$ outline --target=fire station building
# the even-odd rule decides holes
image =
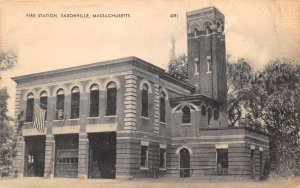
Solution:
[[[170,77],[164,70],[137,57],[129,57],[62,69],[15,77],[13,79],[17,84],[15,113],[16,117],[23,112],[24,114],[15,124],[19,128],[16,154],[14,160],[14,171],[17,176],[60,177],[85,178],[125,178],[168,177],[172,178],[183,177],[228,177],[259,178],[269,154],[269,141],[267,135],[244,128],[228,127],[227,118],[227,101],[226,58],[223,14],[213,7],[187,12],[188,64],[188,82],[183,82]],[[45,125],[44,131],[39,131],[33,127],[34,104],[39,104],[42,109],[46,110]]]

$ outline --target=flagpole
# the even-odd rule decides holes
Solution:
[[[58,112],[60,111],[56,109],[48,106],[39,102],[36,102],[36,103],[45,107],[53,110],[57,112]],[[66,114],[62,112],[63,118],[63,126],[67,118],[67,115]]]
[[[60,111],[56,109],[48,106],[42,103],[38,102],[35,103],[39,103],[37,104],[41,105],[45,107],[53,110],[57,112],[58,112]],[[66,115],[63,113],[62,113],[62,114]]]
[[[43,107],[49,108],[57,112],[60,111],[56,109],[48,106],[42,103],[38,102],[35,103],[38,103],[40,105],[45,106]]]

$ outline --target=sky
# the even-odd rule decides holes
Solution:
[[[248,59],[255,69],[260,70],[272,59],[279,58],[293,58],[299,62],[300,52],[300,0],[181,0],[123,0],[113,0],[108,2],[99,0],[48,1],[34,0],[28,1],[0,0],[0,50],[14,50],[18,56],[18,64],[12,70],[1,73],[1,87],[7,87],[10,95],[9,104],[9,116],[14,114],[15,83],[10,79],[11,77],[81,65],[130,56],[136,56],[160,67],[166,69],[168,64],[171,46],[171,40],[173,36],[176,42],[175,50],[178,55],[187,52],[186,23],[186,12],[211,6],[215,7],[223,13],[225,18],[226,52],[235,60],[241,57]],[[130,18],[61,18],[61,14],[74,14],[130,14]],[[39,18],[37,14],[48,14],[57,14],[59,18]],[[177,14],[178,18],[171,18],[170,14]],[[35,14],[37,17],[28,17],[28,14]]]

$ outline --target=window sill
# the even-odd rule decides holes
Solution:
[[[149,170],[149,168],[147,167],[140,167],[140,170]]]
[[[107,118],[114,118],[118,116],[116,115],[108,115],[103,117]]]
[[[213,72],[212,71],[208,71],[205,73],[209,74]]]
[[[148,117],[141,116],[142,119],[150,120],[150,118]]]
[[[59,122],[64,120],[61,119],[57,119],[53,120],[53,122]]]
[[[34,122],[24,122],[25,126],[27,123],[27,125],[32,123]]]
[[[159,168],[159,171],[167,171],[167,168]]]
[[[185,126],[189,126],[193,124],[189,123],[182,123],[181,125]]]
[[[160,122],[160,124],[165,125],[166,125],[166,122]]]
[[[80,118],[76,118],[72,119],[66,119],[72,121],[80,120]]]
[[[87,117],[87,119],[100,119],[100,117]]]
[[[194,76],[200,75],[199,74],[199,73],[195,73]]]

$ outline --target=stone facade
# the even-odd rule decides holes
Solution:
[[[264,164],[268,159],[269,142],[267,135],[243,128],[231,128],[227,126],[225,39],[223,31],[224,17],[216,8],[208,8],[187,13],[188,33],[189,83],[176,80],[167,75],[164,70],[140,59],[135,57],[130,57],[75,67],[22,76],[12,78],[17,83],[16,106],[16,128],[18,128],[17,151],[14,160],[14,170],[17,176],[71,177],[86,178],[113,178],[124,179],[152,177],[194,177],[198,178],[217,177],[226,177],[259,178],[262,172]],[[39,104],[43,92],[47,94],[47,113],[44,132],[39,132],[33,125],[32,121],[26,122],[29,100],[28,96],[33,96],[34,103]],[[72,100],[74,88],[78,88],[79,98],[79,117],[71,118],[74,106]],[[97,115],[91,117],[92,85],[97,91]],[[116,93],[115,98],[116,112],[112,115],[107,112],[111,104],[109,93],[111,85]],[[58,118],[58,94],[61,90],[64,94],[62,118]],[[42,144],[38,142],[43,142],[44,146],[43,152],[37,151],[35,144]]]

